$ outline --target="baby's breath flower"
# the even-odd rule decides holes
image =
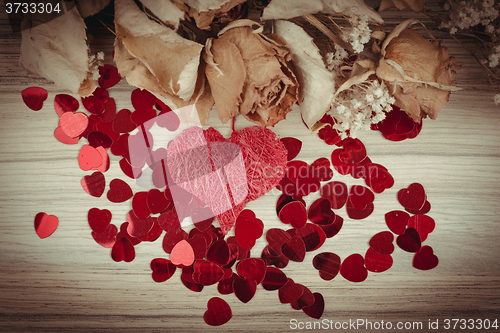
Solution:
[[[495,94],[493,100],[494,98],[494,102],[497,106],[498,105],[500,104],[500,94]]]

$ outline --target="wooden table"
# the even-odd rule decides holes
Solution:
[[[493,103],[493,93],[481,68],[468,52],[446,35],[437,33],[462,66],[455,83],[464,90],[453,94],[436,121],[425,120],[422,132],[416,139],[397,142],[386,141],[378,132],[367,132],[360,135],[372,160],[387,167],[395,179],[394,187],[375,197],[375,212],[366,220],[354,221],[347,218],[340,234],[327,241],[320,251],[308,253],[303,263],[291,263],[284,270],[289,277],[324,295],[326,302],[323,318],[332,324],[361,319],[369,321],[416,324],[414,331],[428,331],[429,321],[440,321],[439,331],[444,331],[444,319],[500,319],[499,206],[500,188],[500,108]],[[77,157],[82,141],[74,146],[61,144],[52,136],[59,120],[51,104],[55,95],[65,92],[43,79],[26,73],[18,64],[20,33],[11,33],[6,16],[3,11],[0,15],[0,164],[3,170],[0,179],[0,332],[77,332],[102,331],[117,332],[258,331],[265,332],[293,330],[292,319],[302,323],[315,321],[303,313],[279,302],[276,292],[266,292],[260,285],[254,298],[245,305],[231,295],[221,296],[232,306],[233,318],[224,326],[213,328],[203,322],[207,301],[218,294],[215,286],[206,287],[202,293],[192,293],[181,284],[178,271],[169,281],[160,284],[152,281],[149,264],[153,258],[165,257],[160,241],[136,246],[137,256],[132,263],[113,262],[109,250],[101,247],[92,240],[86,214],[91,207],[110,208],[116,226],[124,222],[131,203],[116,204],[90,196],[81,189],[80,180],[87,173],[78,168]],[[429,271],[419,271],[411,266],[412,255],[396,248],[393,267],[383,274],[370,273],[366,281],[358,284],[349,282],[339,275],[331,281],[321,280],[311,262],[316,252],[331,251],[343,258],[353,253],[365,254],[371,236],[386,229],[384,213],[401,208],[396,198],[397,190],[419,181],[425,188],[437,226],[424,244],[432,246],[440,261],[438,267]],[[295,136],[304,142],[299,158],[310,163],[320,156],[329,157],[333,148],[309,133],[300,121],[299,110],[295,110],[272,130],[282,136]],[[274,209],[279,192],[275,191],[247,205],[265,222],[265,229],[284,226],[276,216]],[[59,216],[60,223],[56,233],[45,239],[38,238],[33,227],[34,216],[41,211]],[[26,107],[21,98],[21,90],[31,86],[43,86],[50,92],[42,111],[34,112]],[[134,89],[123,81],[109,90],[119,109],[131,107],[130,92]],[[93,48],[106,50],[106,62],[110,63],[113,35],[94,41]],[[389,10],[384,16],[395,22],[413,15],[425,19],[424,15]],[[229,124],[221,125],[213,112],[209,123],[227,137],[231,131]],[[117,158],[112,156],[110,169],[106,174],[106,180],[121,176]],[[363,183],[337,174],[334,178],[350,185]],[[252,252],[257,257],[266,243],[261,238]],[[238,118],[236,130],[250,125]],[[311,203],[317,196],[310,195],[306,202]],[[128,181],[135,191],[139,189],[132,181]],[[345,207],[338,214],[346,217]],[[371,331],[363,325],[360,330]]]

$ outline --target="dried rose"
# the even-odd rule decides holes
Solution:
[[[428,116],[432,119],[436,118],[438,113],[448,102],[450,92],[459,89],[451,85],[456,74],[455,70],[461,68],[455,62],[453,57],[449,56],[447,48],[442,46],[436,41],[429,41],[411,29],[400,29],[412,23],[407,22],[394,30],[397,32],[389,35],[382,48],[382,57],[376,72],[377,76],[385,81],[396,100],[395,105],[405,110],[414,121],[420,121],[422,117]]]
[[[207,65],[205,72],[214,98],[220,120],[224,123],[238,114],[242,114],[246,119],[264,126],[272,126],[285,118],[291,107],[297,100],[298,84],[291,62],[291,57],[285,40],[277,35],[261,35],[262,26],[250,20],[239,20],[233,22],[221,31],[218,39],[208,39],[204,56]]]

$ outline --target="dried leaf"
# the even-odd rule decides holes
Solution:
[[[420,121],[421,117],[429,116],[432,120],[436,118],[438,113],[447,103],[450,91],[459,89],[451,86],[459,66],[455,64],[454,58],[449,56],[447,48],[443,47],[436,41],[429,41],[411,29],[405,29],[394,36],[389,43],[384,43],[385,57],[381,60],[377,69],[377,76],[386,82],[396,99],[395,105],[403,109],[411,116],[414,121]]]
[[[198,75],[198,67],[202,45],[183,38],[176,34],[174,30],[168,28],[149,19],[135,4],[132,0],[116,0],[115,5],[115,27],[117,35],[115,46],[121,43],[129,54],[140,61],[150,73],[147,80],[155,79],[158,86],[154,92],[159,91],[162,96],[167,97],[174,95],[185,101],[189,100],[194,92]],[[130,82],[126,74],[138,76],[130,72],[125,74],[121,64],[117,62],[118,71]],[[152,82],[148,83],[149,86],[156,85]],[[138,88],[145,88],[143,85]]]
[[[425,0],[382,0],[379,7],[379,11],[382,11],[389,8],[395,7],[399,9],[400,10],[405,10],[410,9],[416,12],[419,12],[423,10],[425,5]]]
[[[141,0],[141,3],[147,7],[157,18],[166,23],[172,26],[176,29],[178,28],[179,22],[184,16],[184,12],[179,8],[170,0]]]
[[[198,28],[206,30],[209,30],[212,23],[217,16],[225,14],[233,8],[247,1],[245,0],[229,0],[219,6],[215,8],[199,11],[195,8],[189,8],[188,15],[194,19]],[[196,7],[207,8],[207,6],[200,6],[198,1]],[[193,0],[188,2],[194,2]]]
[[[111,0],[86,0],[84,1],[77,1],[76,4],[80,13],[83,18],[88,18],[86,17],[92,16],[98,13],[110,4]]]
[[[78,93],[83,96],[88,96],[94,91],[96,85],[89,70],[89,52],[86,40],[85,24],[76,7],[64,14],[48,22],[22,31],[22,37],[20,59],[20,64],[28,71],[39,75],[54,82],[63,89],[67,89],[73,93]]]
[[[334,80],[331,72],[327,70],[318,49],[314,43],[312,38],[300,27],[288,21],[277,21],[275,24],[276,33],[285,39],[290,46],[290,51],[297,70],[297,76],[300,84],[299,93],[299,104],[303,120],[310,129],[318,122],[329,109],[332,102],[335,86]]]
[[[368,6],[361,0],[311,0],[307,1],[297,0],[273,0],[264,10],[262,17],[263,20],[276,19],[288,19],[300,16],[320,13],[329,14],[343,14],[349,16],[356,15],[361,16],[366,15],[369,19],[371,21],[382,24],[383,20],[378,13]]]
[[[232,0],[184,0],[183,2],[189,6],[190,7],[195,9],[196,11],[201,12],[217,9],[221,8],[222,6],[231,1]]]

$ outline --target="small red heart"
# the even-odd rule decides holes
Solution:
[[[65,94],[57,94],[54,99],[54,106],[55,110],[59,117],[62,116],[63,113],[68,112],[73,112],[77,111],[79,107],[79,103],[77,99],[76,99],[72,96]]]
[[[425,191],[422,185],[418,183],[412,183],[406,188],[400,190],[397,195],[398,200],[402,206],[406,209],[415,210],[420,210],[424,205],[426,201],[426,196]]]
[[[302,196],[306,196],[310,194],[319,190],[321,186],[320,185],[320,180],[315,176],[312,168],[309,168],[307,172],[300,173],[296,179],[296,188],[298,195]]]
[[[371,164],[373,164],[372,163],[369,157],[366,157],[364,160],[357,164],[353,166],[352,165],[351,171],[350,173],[352,177],[356,179],[360,179],[360,178],[364,179],[368,186],[370,186],[367,180],[368,178],[369,180],[369,174],[370,170],[366,167]]]
[[[86,114],[82,112],[72,113],[74,112],[66,112],[61,115],[59,122],[59,126],[67,136],[71,138],[75,138],[81,135],[86,129],[88,125],[88,118]]]
[[[293,309],[298,310],[303,309],[301,308],[312,306],[314,303],[314,296],[310,289],[302,285],[302,287],[303,291],[301,296],[296,300],[290,303],[290,304]]]
[[[317,225],[321,228],[325,234],[326,238],[330,238],[336,235],[341,229],[343,225],[343,218],[337,215],[335,215],[332,220],[328,223],[323,225]]]
[[[106,209],[101,210],[97,208],[91,208],[88,212],[88,221],[89,225],[94,232],[99,233],[103,231],[107,228],[111,221],[112,217],[112,215],[110,211]]]
[[[361,282],[365,280],[368,276],[368,272],[365,266],[365,262],[363,256],[357,253],[351,255],[344,259],[341,265],[340,269],[340,273],[343,277],[349,281],[354,282]]]
[[[28,107],[34,111],[39,111],[43,106],[43,102],[47,99],[48,95],[47,91],[43,88],[39,87],[31,87],[24,89],[22,92],[22,98],[24,102]]]
[[[183,273],[181,276],[181,282],[190,290],[194,292],[200,292],[203,290],[204,286],[200,284],[194,282],[188,281],[187,276],[188,275]],[[191,268],[191,266],[188,266],[187,268]],[[184,266],[183,271],[185,267]]]
[[[403,211],[398,210],[394,210],[389,212],[385,214],[385,220],[387,225],[392,232],[399,235],[403,234],[406,230],[409,217],[410,217],[409,214]]]
[[[284,286],[287,283],[288,279],[285,273],[279,269],[274,267],[267,267],[265,275],[263,280],[262,283],[263,288],[268,291],[277,290]]]
[[[429,246],[424,246],[416,253],[415,254],[413,260],[413,267],[414,267],[421,270],[429,270],[435,268],[438,264],[439,261],[437,256],[433,254],[433,249]]]
[[[204,258],[207,254],[207,243],[206,239],[204,235],[198,234],[196,234],[191,236],[186,240],[191,246],[193,250],[195,260],[200,260]]]
[[[118,230],[116,226],[112,224],[108,224],[108,225],[102,232],[98,233],[94,232],[93,230],[91,234],[95,241],[100,245],[106,248],[111,248],[113,247],[115,243]]]
[[[277,254],[275,251],[271,250],[269,246],[266,246],[263,250],[261,254],[261,258],[266,261],[267,265],[270,266],[274,266],[277,268],[284,268],[288,265],[289,261],[289,259],[282,254]]]
[[[89,145],[83,145],[79,153],[78,161],[80,168],[84,171],[88,171],[93,169],[91,168],[97,168],[103,164],[102,154],[95,148]]]
[[[177,267],[173,263],[166,259],[162,258],[156,258],[151,261],[150,266],[152,273],[152,279],[156,282],[164,282],[171,278],[175,272]]]
[[[329,252],[324,252],[316,255],[313,259],[313,265],[319,272],[320,277],[324,280],[328,281],[333,279],[338,273],[340,269],[341,263],[341,258],[337,255],[333,253]]]
[[[132,200],[132,208],[136,216],[141,219],[145,219],[150,216],[151,213],[148,207],[147,202],[148,192],[142,191],[135,193]]]
[[[138,88],[134,90],[133,90],[131,94],[131,102],[135,109],[148,108],[152,108],[155,104],[157,100],[157,99],[152,93],[145,89]]]
[[[81,134],[81,138],[82,137],[88,138],[88,136],[91,132],[96,131],[96,128],[97,124],[101,122],[101,121],[98,117],[94,115],[90,115],[88,118],[89,123],[88,124],[87,129]]]
[[[116,114],[117,109],[116,108],[116,103],[114,99],[115,98],[109,98],[105,105],[105,109],[103,113],[102,114],[98,116],[101,121],[102,122],[96,126],[100,126],[98,125],[104,126],[101,124],[106,124],[109,128],[108,132],[112,131],[112,121],[113,121]]]
[[[320,192],[321,197],[329,200],[331,204],[331,209],[339,209],[343,207],[347,201],[349,193],[347,187],[343,182],[334,181],[324,184],[321,189]]]
[[[88,97],[82,97],[82,103],[87,110],[92,114],[97,115],[101,115],[105,110],[105,105],[109,98],[109,94],[106,89],[98,87],[94,91],[92,95]]]
[[[331,210],[331,206],[330,201],[324,198],[319,198],[312,203],[309,207],[308,212],[308,218],[311,222],[324,225],[329,223],[334,217],[335,213]]]
[[[358,220],[363,219],[369,216],[373,212],[374,208],[374,207],[373,203],[368,204],[363,210],[357,210],[357,209],[353,207],[353,206],[349,199],[346,206],[347,215],[348,213],[349,218]]]
[[[299,298],[300,298],[303,293],[303,286],[294,282],[292,279],[288,278],[287,282],[284,286],[279,289],[278,293],[279,299],[282,304],[290,303],[295,301]]]
[[[306,205],[305,201],[300,197],[294,197],[290,195],[284,193],[279,196],[276,206],[276,212],[278,216],[279,214],[279,213],[283,207],[284,206],[290,202],[294,201],[298,201],[302,202],[304,206]]]
[[[281,248],[281,252],[290,260],[298,262],[302,262],[304,260],[306,252],[306,247],[303,240],[299,237],[296,236],[291,238],[288,242],[284,243]]]
[[[114,203],[119,203],[124,202],[132,198],[133,194],[132,190],[128,184],[122,180],[120,179],[114,179],[110,182],[109,187],[109,191],[107,192],[107,196],[108,200]]]
[[[374,163],[369,164],[371,165],[364,167],[369,173],[369,178],[366,178],[366,182],[372,189],[376,193],[382,193],[386,189],[391,188],[394,184],[394,179],[390,173],[383,167]]]
[[[231,275],[228,279],[223,279],[218,282],[217,289],[219,293],[224,295],[233,293],[234,292],[233,287],[233,281],[240,277],[236,274],[232,273],[232,269],[228,269],[231,270]]]
[[[419,210],[415,210],[407,209],[407,211],[411,214],[416,214],[414,215],[421,214],[426,214],[430,211],[431,207],[430,202],[428,201],[426,201],[423,207]]]
[[[292,227],[296,228],[300,228],[304,226],[307,222],[307,212],[305,206],[302,202],[298,201],[293,201],[283,206],[279,213],[279,217],[280,221],[286,224],[291,224]]]
[[[369,242],[370,247],[377,253],[383,255],[389,255],[393,253],[394,249],[393,240],[394,242],[394,237],[392,233],[388,231],[384,231],[378,233],[371,238]]]
[[[417,214],[419,215],[414,215],[409,218],[408,223],[408,227],[410,228],[414,228],[418,233],[422,242],[424,242],[427,238],[429,233],[431,233],[435,228],[435,221],[430,217],[426,215],[425,215]]]
[[[225,266],[228,262],[229,261],[230,253],[229,247],[225,240],[218,240],[211,244],[211,245],[207,251],[206,256],[207,260],[211,262],[215,263],[221,266]]]
[[[342,140],[340,136],[336,130],[332,128],[333,127],[329,125],[324,127],[318,132],[318,134],[319,138],[325,141],[326,144],[331,145],[335,145],[341,142]]]
[[[296,229],[296,236],[301,238],[305,244],[306,252],[314,251],[319,248],[323,245],[326,239],[325,233],[320,226],[311,223],[307,223],[304,227]]]
[[[170,258],[171,262],[175,265],[180,265],[189,266],[193,264],[195,257],[193,249],[191,245],[185,240],[181,240],[174,246],[170,254]]]
[[[278,254],[282,254],[281,249],[283,244],[289,241],[292,237],[285,231],[281,229],[277,228],[270,228],[266,233],[266,239],[269,244],[269,248],[273,250],[274,252]]]
[[[141,241],[139,238],[133,237],[128,233],[128,227],[129,223],[127,222],[125,222],[120,225],[120,229],[118,234],[117,235],[117,239],[121,237],[124,237],[128,239],[131,243],[134,246],[142,242]]]
[[[94,174],[84,176],[81,180],[81,185],[82,187],[85,191],[86,192],[92,196],[97,197],[101,197],[104,192],[105,188],[105,179],[104,174],[99,171],[97,171],[93,173]]]
[[[235,295],[241,302],[246,303],[252,299],[255,294],[257,286],[257,282],[252,278],[238,278],[233,281],[233,290]]]
[[[112,128],[112,123],[110,122],[107,123],[103,121],[96,124],[95,130],[99,132],[101,132],[107,135],[113,142],[119,139],[120,135],[120,133],[115,132]],[[109,104],[112,100],[111,98],[106,105],[110,105]],[[105,113],[99,117],[101,117],[101,120],[106,113]]]
[[[163,240],[162,244],[163,250],[170,255],[173,249],[180,241],[188,239],[188,235],[184,230],[180,229],[176,232],[172,233],[167,232],[164,237]],[[182,250],[181,253],[181,258],[182,256]],[[172,261],[172,258],[169,259]],[[193,251],[193,255],[194,257],[194,253]],[[177,262],[179,262],[178,259]],[[174,260],[175,262],[175,257]]]
[[[359,139],[347,138],[343,140],[343,150],[340,151],[338,156],[340,161],[345,164],[350,165],[354,165],[359,163],[363,161],[367,156],[366,150],[364,145]]]
[[[263,222],[255,217],[245,217],[244,212],[249,210],[244,210],[240,214],[236,220],[235,227],[235,235],[236,239],[241,246],[246,249],[251,249],[255,244],[256,240],[262,236],[264,228]]]
[[[342,175],[347,175],[351,173],[356,166],[357,165],[350,165],[343,163],[339,158],[339,154],[344,150],[340,149],[337,149],[333,151],[331,155],[331,159],[332,165],[336,171]]]
[[[204,315],[204,319],[207,324],[211,326],[219,326],[224,324],[228,322],[232,318],[232,314],[230,306],[222,299],[218,297],[213,297],[208,301],[207,306],[207,310]]]
[[[75,144],[79,142],[80,137],[72,138],[71,138],[65,134],[61,127],[57,127],[54,132],[54,135],[56,139],[62,143],[70,145]]]
[[[97,170],[103,173],[109,170],[110,164],[109,156],[107,152],[107,150],[100,146],[95,149],[101,154],[102,160],[103,161],[102,163],[99,167],[95,167],[90,170]]]
[[[128,238],[124,237],[117,237],[116,241],[112,248],[111,255],[112,259],[117,262],[121,261],[130,262],[134,260],[135,256],[135,250],[133,245]]]
[[[312,318],[319,319],[320,319],[324,311],[325,303],[322,294],[318,293],[313,293],[314,298],[314,302],[311,306],[303,307],[302,310],[305,314]]]
[[[352,185],[350,191],[349,196],[349,200],[353,207],[357,210],[361,211],[365,209],[369,204],[373,203],[375,197],[372,191],[366,187],[359,185]]]
[[[421,247],[421,240],[419,235],[417,231],[413,228],[407,228],[403,234],[398,236],[396,240],[397,245],[402,249],[405,251],[410,252],[418,252]]]
[[[322,182],[331,180],[333,177],[333,171],[330,167],[330,160],[324,157],[323,157],[314,161],[310,166],[313,177],[314,177],[318,179]]]
[[[173,201],[163,213],[162,212],[158,218],[158,222],[162,229],[169,233],[176,233],[181,227],[181,225],[174,206]]]
[[[121,77],[118,71],[117,67],[110,65],[105,65],[98,68],[100,76],[98,80],[98,83],[101,88],[107,89],[112,87],[116,85],[121,79]]]
[[[193,279],[195,283],[198,283],[204,286],[212,285],[220,281],[224,275],[224,270],[218,265],[214,263],[208,261],[202,260],[197,260],[194,265]],[[233,286],[234,289],[234,283]]]
[[[373,272],[382,272],[388,270],[391,266],[392,268],[393,260],[390,255],[386,255],[375,252],[373,248],[370,247],[367,251],[365,255],[365,265],[367,270]]]
[[[302,142],[299,140],[295,138],[291,137],[284,137],[286,138],[281,138],[281,141],[284,145],[287,150],[288,154],[287,157],[287,161],[291,161],[292,160],[298,155],[300,151],[302,146]]]
[[[113,141],[113,142],[110,148],[113,155],[117,156],[121,156],[125,158],[130,158],[128,143],[129,134],[127,133],[120,135],[120,136],[117,140]]]
[[[264,278],[266,273],[266,262],[259,258],[248,258],[239,262],[237,266],[237,272],[241,277],[248,278],[253,278],[257,284],[260,284]]]
[[[117,133],[128,133],[134,130],[137,126],[132,120],[131,117],[132,113],[130,110],[126,109],[121,109],[116,115],[112,123],[112,129]]]
[[[148,234],[139,238],[140,241],[153,242],[157,240],[161,235],[163,231],[156,219],[155,220],[152,228],[149,232]]]
[[[147,130],[151,128],[151,127],[154,123],[154,121],[149,121],[151,120],[157,116],[156,110],[152,108],[145,108],[141,109],[136,109],[131,115],[131,120],[136,124],[139,126],[144,127],[142,130]]]
[[[171,201],[167,200],[164,195],[164,193],[157,189],[151,189],[147,194],[147,206],[151,214],[156,214],[161,213],[166,210]]]
[[[87,137],[90,146],[97,148],[97,147],[101,146],[105,149],[106,149],[110,148],[113,142],[113,140],[105,133],[96,130],[91,132],[90,132]]]
[[[384,135],[384,137],[392,135],[396,133],[396,128],[397,124],[401,121],[402,113],[405,113],[397,109],[393,109],[392,111],[386,114],[386,118],[380,122],[376,125],[378,130]]]
[[[44,212],[40,212],[35,216],[34,223],[34,227],[37,234],[41,239],[48,237],[54,233],[58,226],[59,221],[57,217],[53,215],[48,215]]]
[[[130,160],[126,158],[124,158],[119,161],[120,168],[126,176],[131,177],[129,178],[135,179],[139,178],[142,174],[142,173],[141,169],[131,167]]]
[[[148,217],[143,219],[139,217],[135,214],[132,209],[127,215],[127,219],[128,223],[127,230],[128,233],[131,237],[136,238],[142,237],[149,233],[152,228],[154,224],[154,218],[148,216]]]
[[[287,163],[287,167],[286,176],[288,179],[294,183],[296,183],[298,175],[301,174],[307,174],[309,171],[309,166],[306,162],[298,160],[294,160]]]

